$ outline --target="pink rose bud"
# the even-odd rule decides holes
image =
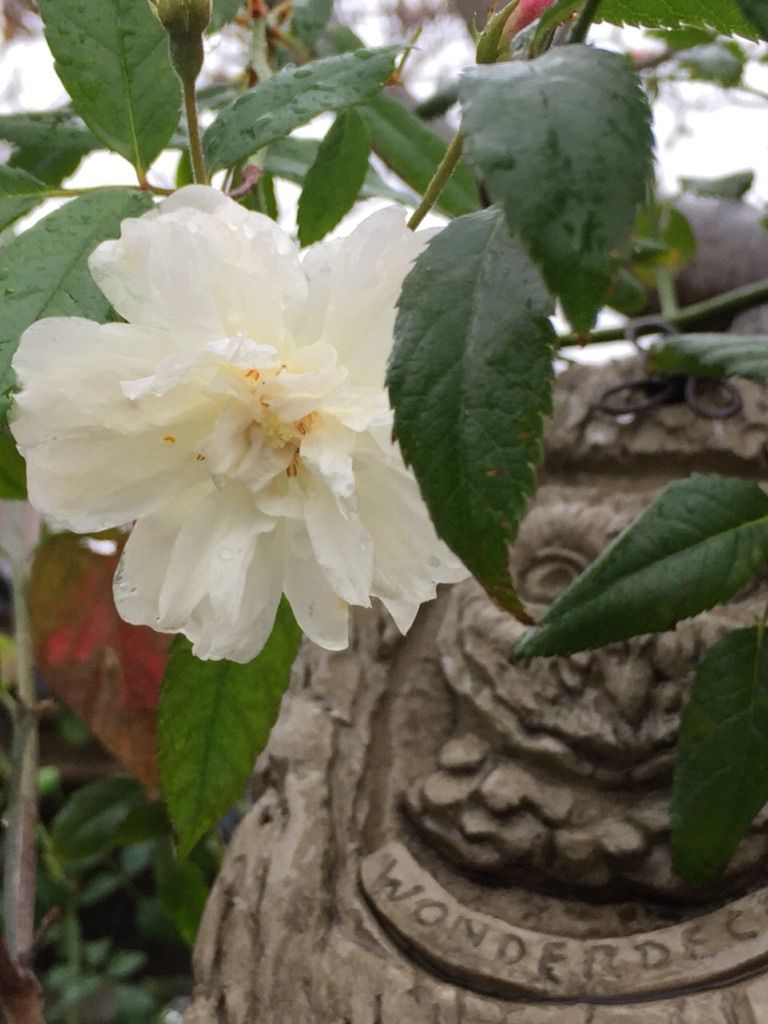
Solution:
[[[502,36],[503,41],[507,42],[535,20],[540,17],[543,12],[553,4],[554,0],[521,0],[511,15],[505,26]]]

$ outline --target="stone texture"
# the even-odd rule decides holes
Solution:
[[[233,839],[205,914],[195,955],[196,993],[184,1024],[754,1024],[768,1019],[768,815],[760,815],[723,880],[709,890],[690,890],[673,872],[667,835],[673,749],[681,712],[701,653],[734,626],[750,621],[765,602],[759,588],[670,632],[577,656],[511,665],[507,655],[520,630],[470,582],[444,593],[422,612],[404,640],[378,610],[358,617],[352,647],[339,655],[304,649],[278,724],[253,778],[253,806]],[[759,388],[743,383],[744,413],[716,424],[675,405],[621,424],[594,409],[604,388],[639,375],[636,364],[569,370],[559,381],[543,482],[512,555],[522,595],[542,608],[650,501],[667,480],[696,468],[760,477],[768,474],[768,398]]]

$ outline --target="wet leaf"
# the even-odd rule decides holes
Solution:
[[[175,639],[163,685],[158,717],[159,757],[163,796],[178,837],[181,855],[187,854],[201,835],[211,827],[242,794],[257,757],[265,745],[277,715],[299,645],[301,635],[286,600],[282,601],[271,637],[257,659],[246,665],[223,661],[202,661],[192,656],[190,643],[182,636]]]
[[[742,835],[768,799],[768,650],[763,633],[755,627],[732,632],[710,650],[699,666],[691,699],[682,716],[672,806],[672,842],[676,868],[685,879],[698,884],[713,880],[726,867]]]
[[[528,631],[513,650],[515,660],[542,655],[561,655],[594,648],[644,634],[672,629],[677,622],[731,599],[752,577],[768,555],[768,497],[757,484],[745,480],[697,474],[669,486],[549,608],[537,627]]]
[[[407,463],[412,464],[437,531],[499,604],[521,617],[524,613],[509,574],[507,543],[512,540],[535,483],[535,469],[541,458],[542,419],[550,411],[554,333],[549,319],[554,303],[520,243],[510,236],[501,211],[493,209],[455,220],[431,241],[404,282],[396,325],[396,342],[389,367],[388,385],[395,416],[395,431]]]

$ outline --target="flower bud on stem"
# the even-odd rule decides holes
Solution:
[[[195,85],[203,65],[204,56],[203,35],[211,19],[211,0],[149,0],[151,7],[168,34],[171,63],[182,84],[190,147],[190,153],[195,183],[207,184],[208,178],[203,155],[196,98]]]

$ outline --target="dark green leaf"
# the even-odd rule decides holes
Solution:
[[[371,129],[374,150],[383,161],[419,195],[423,194],[446,151],[448,143],[428,129],[419,118],[398,101],[386,95],[378,95],[363,111]],[[437,201],[437,208],[450,216],[458,216],[476,211],[479,205],[477,191],[467,165],[460,163]]]
[[[580,10],[582,4],[581,0],[556,0],[551,6],[543,11],[535,25],[531,47],[533,55],[538,55],[542,49],[542,44],[550,38],[555,28]]]
[[[330,18],[334,0],[293,0],[292,11],[293,9],[292,28],[294,33],[305,45],[312,47],[325,28]]]
[[[697,250],[697,242],[692,226],[686,217],[677,209],[666,203],[655,203],[639,210],[633,241],[633,261],[637,269],[648,266],[652,268],[660,265],[673,270],[680,270],[693,258]],[[650,276],[647,283],[654,283],[654,277]]]
[[[686,191],[702,196],[740,199],[752,188],[754,181],[754,173],[750,171],[744,171],[721,177],[715,178],[687,177],[681,179],[681,187]]]
[[[106,975],[113,979],[125,979],[135,974],[145,966],[148,958],[146,953],[138,950],[126,950],[117,951],[110,959],[106,968]]]
[[[177,189],[193,183],[194,179],[194,174],[191,161],[191,156],[188,149],[183,149],[180,155],[179,160],[177,165],[175,183]]]
[[[737,86],[741,81],[746,61],[746,54],[736,42],[719,40],[713,43],[695,48],[679,55],[680,64],[694,80],[712,82],[725,88]]]
[[[742,336],[726,334],[700,333],[698,334],[673,335],[654,345],[648,356],[649,367],[657,372],[679,374],[688,374],[719,379],[731,377],[743,377],[768,387],[768,335]]]
[[[395,431],[407,462],[412,463],[438,532],[500,605],[517,614],[523,614],[509,574],[507,544],[513,537],[534,486],[535,468],[541,457],[542,418],[550,409],[554,332],[549,320],[554,304],[519,242],[509,235],[502,213],[492,209],[455,220],[432,240],[405,281],[399,303],[395,344],[388,375],[390,396],[395,413]]]
[[[365,49],[316,61],[304,67],[286,69],[244,93],[233,103],[223,109],[204,135],[204,142],[209,168],[215,169],[231,165],[254,154],[277,139],[282,138],[323,112],[340,109],[370,99],[384,84],[393,72],[399,47],[389,46],[371,50]]]
[[[176,925],[182,938],[189,946],[193,945],[208,895],[208,888],[200,868],[190,860],[179,862],[173,855],[168,842],[159,843],[155,861],[155,867],[157,894],[163,909]]]
[[[757,29],[760,36],[764,39],[768,39],[768,8],[764,0],[737,0],[737,3],[746,20]]]
[[[485,183],[493,200],[502,205],[512,231],[520,234],[577,331],[589,330],[609,288],[618,252],[628,248],[629,237],[652,170],[652,140],[649,109],[638,80],[623,56],[579,45],[555,48],[533,61],[519,61],[472,69],[463,76],[460,92],[464,106],[463,126],[468,157]]]
[[[131,846],[170,832],[171,826],[164,805],[160,802],[146,802],[133,808],[127,817],[115,831],[115,845],[120,846]]]
[[[672,843],[677,871],[688,881],[699,884],[713,880],[727,864],[745,830],[768,799],[768,651],[763,633],[754,627],[730,633],[709,652],[699,666],[692,697],[682,716],[672,803]]]
[[[110,849],[115,842],[115,832],[125,821],[133,809],[144,802],[143,790],[136,780],[127,776],[118,776],[99,780],[76,790],[56,816],[51,827],[51,839],[57,856],[63,860],[72,860]]]
[[[11,435],[5,430],[0,430],[0,499],[7,500],[23,500],[27,496],[26,473],[26,466],[24,460],[17,450],[15,442]]]
[[[47,188],[46,184],[21,169],[0,164],[0,231],[31,210],[44,198],[44,194]]]
[[[676,29],[657,29],[648,31],[648,36],[664,43],[666,48],[672,50],[690,49],[696,46],[704,45],[715,41],[716,33],[709,29],[689,27],[684,27]]]
[[[22,332],[35,321],[47,316],[68,315],[105,320],[111,307],[91,278],[87,265],[88,256],[102,240],[118,236],[124,218],[139,216],[153,205],[149,194],[123,189],[115,189],[80,197],[54,212],[0,250],[0,396],[0,414],[5,414],[14,380],[10,364]]]
[[[170,64],[166,34],[144,0],[39,0],[47,41],[56,61],[56,69],[78,112],[90,128],[107,146],[131,162],[141,177],[168,142],[178,123],[181,98],[179,84]]]
[[[8,164],[26,171],[50,186],[58,186],[65,177],[73,174],[85,154],[99,148],[101,143],[74,114],[71,109],[0,116],[0,138],[9,143],[13,150]]]
[[[299,240],[303,247],[318,241],[336,226],[352,207],[363,184],[368,167],[370,148],[370,132],[364,119],[354,107],[341,112],[318,149],[316,158],[306,177],[299,202],[297,219]]]
[[[458,81],[440,87],[433,94],[422,100],[413,108],[418,117],[423,120],[429,120],[440,117],[457,104],[459,98]]]
[[[275,141],[261,156],[261,164],[266,171],[277,177],[302,185],[310,168],[316,160],[320,143],[316,139],[290,137]],[[398,191],[387,184],[373,168],[369,166],[360,193],[361,198],[381,197],[388,198],[396,202],[408,204],[414,202],[414,197],[402,191]]]
[[[768,498],[756,483],[724,477],[696,475],[670,485],[549,608],[538,627],[527,632],[514,649],[514,658],[571,653],[621,641],[633,636],[672,629],[677,622],[731,599],[749,580],[768,555]]]
[[[623,267],[617,271],[606,299],[607,304],[613,309],[627,316],[635,316],[641,313],[647,305],[648,297],[646,289],[642,282],[627,269]]]
[[[747,20],[740,14],[738,3],[744,4],[746,0],[713,0],[617,0],[603,0],[599,10],[599,18],[619,24],[624,23],[637,26],[676,28],[683,25],[712,28],[725,35],[738,34],[753,39],[756,33]],[[761,6],[762,0],[751,0],[753,7]]]
[[[673,207],[667,207],[666,215],[662,217],[662,224],[663,238],[668,247],[666,265],[678,270],[683,268],[696,254],[698,245],[694,230],[689,220],[680,211]]]
[[[177,832],[181,854],[187,854],[199,837],[219,819],[242,793],[256,759],[266,743],[278,713],[301,636],[287,603],[282,601],[271,637],[259,656],[247,666],[224,661],[200,661],[191,655],[191,645],[181,636],[174,641],[163,685],[158,715],[158,750],[162,787],[168,811]]]
[[[155,996],[150,992],[133,984],[127,985],[122,984],[113,987],[111,992],[114,1015],[112,1019],[115,1024],[134,1024],[138,1021],[149,1021],[156,1020],[161,1009]]]
[[[212,9],[212,15],[210,27],[210,31],[218,31],[225,25],[233,21],[237,15],[239,11],[243,8],[244,0],[213,0]]]
[[[113,872],[97,873],[79,890],[77,902],[80,907],[87,907],[94,906],[110,896],[121,886],[122,882],[120,875]]]

